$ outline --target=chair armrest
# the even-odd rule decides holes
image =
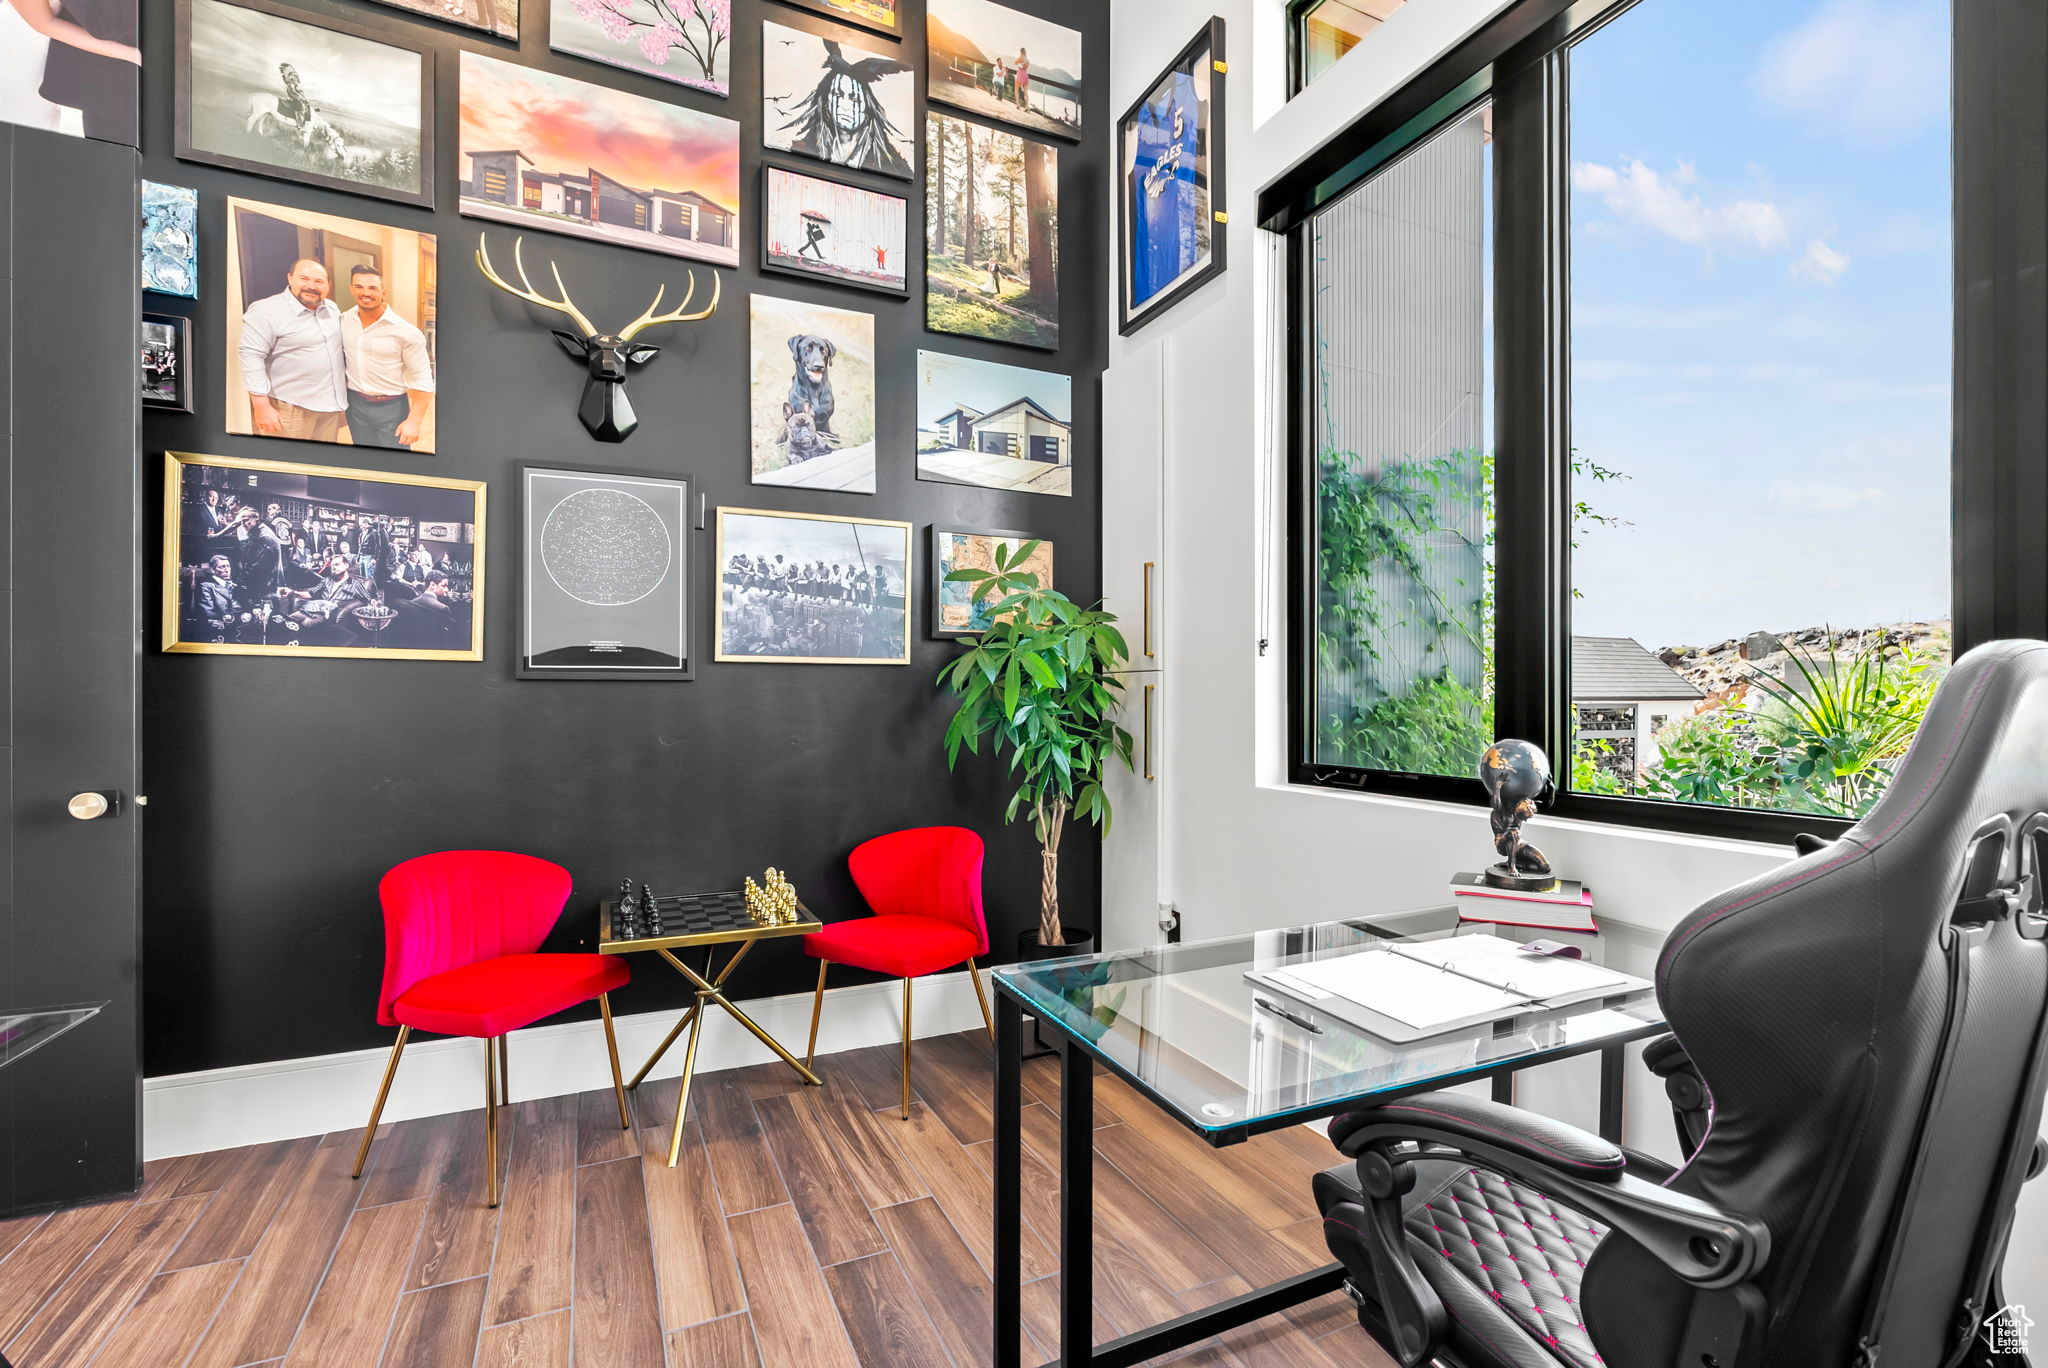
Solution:
[[[1330,1136],[1341,1152],[1358,1160],[1361,1185],[1373,1198],[1399,1189],[1398,1170],[1417,1157],[1464,1157],[1532,1187],[1630,1237],[1688,1283],[1703,1289],[1727,1288],[1750,1279],[1769,1257],[1769,1230],[1759,1222],[1627,1174],[1626,1157],[1616,1146],[1576,1128],[1505,1105],[1449,1094],[1430,1094],[1342,1115],[1331,1123]]]
[[[1682,1151],[1688,1159],[1703,1142],[1710,1127],[1710,1101],[1704,1081],[1675,1035],[1664,1035],[1644,1043],[1642,1058],[1645,1066],[1664,1081],[1666,1093],[1672,1107],[1675,1128]]]

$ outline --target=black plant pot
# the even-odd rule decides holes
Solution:
[[[1093,934],[1062,923],[1063,942],[1056,946],[1041,943],[1039,929],[1035,926],[1020,933],[1018,940],[1018,962],[1027,962],[1093,954],[1095,949]],[[1051,1056],[1056,1050],[1044,1040],[1038,1018],[1033,1014],[1027,1013],[1031,1021],[1031,1035],[1023,1058],[1030,1059]]]

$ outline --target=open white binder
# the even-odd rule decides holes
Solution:
[[[1247,971],[1245,977],[1377,1036],[1402,1043],[1512,1016],[1532,1007],[1554,1008],[1651,987],[1648,981],[1579,960],[1526,953],[1518,943],[1490,935],[1469,935],[1431,941],[1370,946],[1349,953],[1270,970]]]

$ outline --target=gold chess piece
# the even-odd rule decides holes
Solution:
[[[773,924],[775,920],[771,903],[766,891],[749,875],[744,881],[743,892],[744,904],[750,920],[756,924]]]

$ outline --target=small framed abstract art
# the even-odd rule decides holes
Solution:
[[[945,640],[981,633],[993,625],[989,599],[975,600],[976,583],[967,580],[947,581],[955,570],[980,570],[994,572],[997,548],[1005,549],[1013,555],[1027,545],[1034,548],[1022,564],[1010,568],[1036,574],[1039,588],[1053,588],[1054,543],[1022,532],[951,527],[935,524],[931,529],[930,571],[931,589],[929,636]]]
[[[1224,20],[1213,17],[1118,122],[1119,284],[1120,333],[1128,335],[1225,270],[1227,243],[1223,136],[1225,105]]]
[[[146,407],[190,412],[192,407],[189,361],[189,320],[178,316],[146,313],[141,316],[139,359],[139,384],[142,404]]]
[[[145,291],[192,299],[198,298],[198,216],[196,191],[188,187],[141,181],[141,285]]]
[[[684,477],[590,467],[521,463],[521,566],[517,677],[525,679],[590,680],[688,680],[694,677],[692,638],[691,482]]]

